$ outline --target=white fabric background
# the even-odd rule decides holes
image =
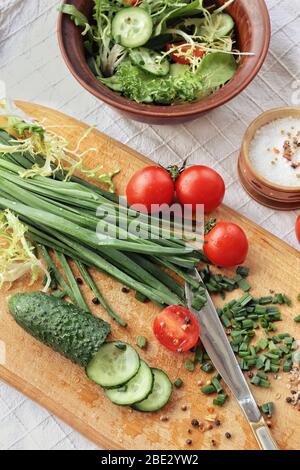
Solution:
[[[168,127],[150,126],[128,120],[87,93],[71,76],[62,60],[56,38],[57,0],[0,0],[0,80],[5,80],[10,97],[44,104],[62,111],[90,124],[96,125],[100,130],[134,148],[161,164],[168,164],[189,157],[189,163],[200,163],[210,165],[222,174],[227,184],[226,203],[297,248],[294,230],[296,212],[280,213],[258,205],[242,189],[237,177],[236,165],[241,140],[247,126],[259,113],[273,107],[285,105],[300,105],[300,0],[267,0],[272,22],[272,41],[269,54],[262,70],[254,82],[240,95],[228,104],[188,124]],[[0,449],[94,449],[93,445],[55,417],[0,381]]]

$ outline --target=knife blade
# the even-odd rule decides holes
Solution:
[[[186,283],[185,288],[187,303],[190,310],[196,317],[200,326],[200,338],[204,347],[211,359],[214,365],[233,394],[237,400],[247,419],[262,450],[279,450],[271,435],[269,430],[255,401],[247,382],[240,368],[224,330],[215,307],[198,271],[196,269],[191,272],[192,277],[196,280],[206,289],[207,303],[200,311],[193,309],[192,305],[193,297],[193,293],[189,285]]]

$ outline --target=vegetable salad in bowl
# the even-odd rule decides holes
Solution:
[[[241,54],[236,48],[235,39],[235,22],[225,9],[236,0],[230,0],[220,7],[206,5],[203,0],[94,0],[93,16],[91,21],[73,5],[65,4],[61,7],[63,13],[69,15],[76,25],[82,29],[87,60],[90,68],[101,83],[126,98],[139,103],[167,105],[198,100],[210,95],[226,84],[235,74]]]

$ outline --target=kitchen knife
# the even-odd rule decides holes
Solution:
[[[214,365],[237,400],[245,415],[250,425],[259,445],[262,450],[279,450],[277,445],[272,436],[256,403],[245,378],[240,368],[224,330],[215,307],[207,291],[207,303],[199,312],[192,308],[193,292],[187,283],[185,288],[188,307],[198,320],[200,327],[200,338],[204,347],[211,359]],[[192,273],[193,278],[206,288],[196,268]]]

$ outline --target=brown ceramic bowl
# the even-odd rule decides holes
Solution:
[[[283,118],[292,117],[300,119],[300,107],[285,107],[270,110],[262,114],[250,125],[245,134],[242,145],[238,165],[238,171],[241,182],[244,188],[253,199],[262,204],[273,209],[282,210],[293,210],[300,209],[300,182],[298,187],[283,186],[270,182],[257,172],[253,166],[249,158],[249,147],[257,131],[265,125],[275,120]]]
[[[195,119],[201,114],[224,104],[236,96],[252,81],[259,71],[267,55],[270,39],[270,21],[268,11],[264,0],[236,0],[227,10],[233,17],[236,23],[238,46],[242,52],[253,52],[255,56],[244,56],[236,73],[232,80],[217,92],[210,96],[197,102],[167,106],[139,104],[123,97],[99,83],[87,65],[83,44],[83,38],[79,30],[67,15],[59,15],[58,36],[62,54],[67,65],[74,76],[87,90],[101,100],[125,113],[133,119],[149,123],[160,124],[171,124]],[[90,19],[94,0],[65,0],[65,2],[75,6]],[[226,0],[211,1],[206,2],[223,4]]]

